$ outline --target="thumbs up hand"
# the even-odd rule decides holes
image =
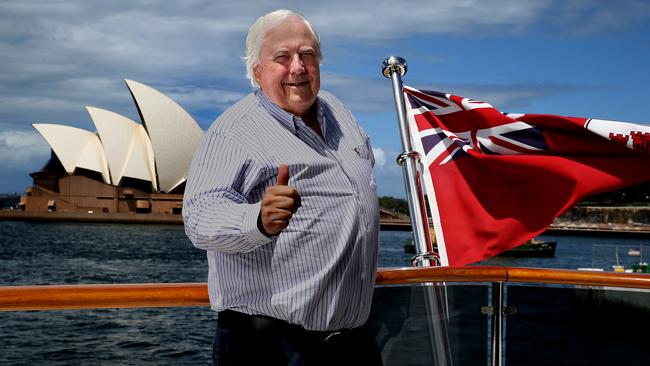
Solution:
[[[258,227],[266,236],[273,236],[278,234],[287,227],[292,216],[300,206],[300,195],[296,189],[288,185],[289,175],[289,170],[287,165],[283,164],[278,167],[278,173],[277,184],[267,188],[263,197],[261,205],[260,213],[258,217]]]

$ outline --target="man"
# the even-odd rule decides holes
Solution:
[[[186,233],[196,247],[207,250],[209,266],[209,291],[212,308],[219,312],[213,352],[214,364],[307,364],[382,364],[375,343],[363,327],[369,315],[376,271],[378,238],[378,205],[372,171],[374,160],[369,140],[349,111],[331,94],[320,91],[320,70],[321,50],[318,36],[309,22],[299,14],[280,9],[260,17],[250,28],[246,43],[248,76],[256,90],[223,113],[212,125],[194,156],[187,183],[183,212]]]

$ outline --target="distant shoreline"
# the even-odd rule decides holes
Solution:
[[[181,215],[146,213],[116,213],[90,212],[36,212],[0,209],[0,220],[13,221],[46,222],[71,222],[104,223],[153,224],[162,224],[179,225],[183,224]],[[551,225],[544,233],[550,235],[619,236],[646,238],[650,238],[650,225],[628,224],[612,224],[569,222],[559,222]],[[409,221],[399,220],[380,220],[381,230],[392,231],[411,231],[411,225]]]
[[[634,225],[620,224],[612,225],[588,223],[553,223],[547,230],[542,233],[546,235],[571,236],[619,236],[641,238],[650,238],[650,225]],[[411,225],[407,222],[394,222],[382,221],[381,226],[382,230],[405,231],[411,231]]]
[[[89,211],[87,212],[60,212],[9,210],[0,210],[0,220],[25,221],[48,222],[81,222],[104,223],[123,223],[146,224],[182,224],[182,218],[180,215],[149,213],[135,213],[131,212],[125,213],[110,213]]]

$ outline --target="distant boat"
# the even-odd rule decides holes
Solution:
[[[498,256],[513,257],[540,257],[549,258],[554,257],[557,244],[557,241],[546,241],[531,239],[523,244],[507,251],[498,254]],[[412,240],[407,240],[404,245],[404,252],[406,253],[415,254],[416,251],[415,246]]]
[[[629,248],[628,254],[629,256],[638,257],[639,257],[641,253],[640,249],[635,248],[631,248],[630,250]]]
[[[531,239],[523,244],[507,251],[498,254],[498,256],[507,257],[539,257],[550,258],[555,256],[555,252],[557,244],[557,241],[546,241]]]

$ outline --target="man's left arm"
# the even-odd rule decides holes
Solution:
[[[226,253],[249,252],[272,241],[260,231],[257,224],[261,205],[262,192],[253,192],[262,180],[267,179],[265,170],[260,162],[260,157],[237,141],[218,133],[210,133],[196,151],[190,170],[184,197],[183,216],[186,233],[194,245],[200,249],[220,251]]]

